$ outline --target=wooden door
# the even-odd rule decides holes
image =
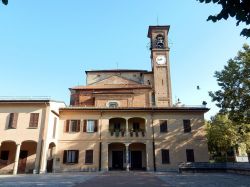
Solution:
[[[121,170],[123,169],[123,151],[112,151],[112,169]]]
[[[142,152],[140,151],[131,151],[131,170],[141,170],[142,168]]]

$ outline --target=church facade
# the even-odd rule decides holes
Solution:
[[[166,171],[177,170],[180,163],[185,162],[207,162],[209,158],[207,143],[204,130],[204,113],[210,110],[205,106],[189,107],[179,103],[173,104],[172,98],[168,39],[169,26],[149,26],[148,36],[150,40],[151,62],[151,71],[130,69],[98,70],[86,71],[87,85],[70,87],[70,105],[66,106],[62,103],[55,104],[56,108],[48,111],[58,121],[52,125],[42,117],[38,119],[36,115],[29,115],[32,122],[41,120],[42,127],[38,129],[32,140],[36,142],[31,154],[27,151],[26,157],[32,156],[33,163],[29,164],[29,171],[33,170],[34,173],[42,173],[50,171],[58,172],[67,171],[93,171],[126,170]],[[18,172],[20,157],[20,147],[14,137],[10,138],[6,129],[5,129],[0,143],[5,142],[0,148],[1,154],[1,160],[5,159],[4,164],[11,163],[14,168],[13,174]],[[2,121],[10,120],[7,113],[12,111],[3,109],[0,117]],[[11,155],[6,144],[12,141],[13,153]],[[32,107],[32,102],[26,101],[21,104],[29,103],[27,107]],[[5,168],[0,161],[0,172]],[[22,171],[28,171],[26,164]],[[29,141],[29,134],[25,138]],[[15,126],[12,131],[18,130]],[[45,109],[49,105],[44,105]]]
[[[204,106],[196,107],[188,107],[172,104],[170,72],[168,38],[169,26],[149,26],[148,35],[151,45],[151,61],[152,71],[123,69],[121,70],[100,70],[86,71],[87,86],[78,86],[70,88],[71,96],[70,106],[60,109],[61,128],[59,133],[57,157],[59,158],[56,170],[136,170],[158,171],[165,170],[176,170],[181,162],[203,162],[208,161],[208,151],[207,144],[204,132],[204,113],[209,110]]]

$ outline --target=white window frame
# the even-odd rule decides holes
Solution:
[[[73,131],[73,125],[75,125],[76,125],[75,129],[76,128],[77,130],[77,124],[77,120],[70,120],[69,128],[69,132],[73,132],[73,133],[77,131]],[[74,123],[75,121],[75,124]]]
[[[93,133],[94,132],[95,124],[95,120],[87,120],[87,123],[86,132]]]
[[[69,163],[75,163],[76,155],[76,151],[72,150],[68,150],[67,153],[67,157],[66,162]]]

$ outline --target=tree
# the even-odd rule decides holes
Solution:
[[[8,4],[8,0],[2,0],[2,2],[5,6],[6,5]]]
[[[244,132],[244,133],[239,131],[237,124],[236,124],[228,118],[228,115],[218,114],[215,115],[215,116],[211,118],[211,120],[206,123],[206,135],[208,142],[208,147],[211,154],[215,156],[221,154],[226,158],[227,154],[228,151],[232,150],[236,150],[243,145],[245,145],[246,149],[246,151],[250,152],[250,132]]]
[[[235,125],[233,125],[232,121],[228,119],[229,118],[225,115],[218,114],[210,119],[212,120],[211,121],[207,122],[206,132],[208,133],[206,134],[208,142],[208,147],[210,152],[215,154],[222,153],[226,154],[227,151],[231,148],[236,146],[238,141],[238,138],[237,129]]]
[[[247,24],[245,25],[249,25],[250,23],[250,1],[248,0],[197,0],[201,3],[214,3],[218,4],[222,6],[222,10],[216,15],[210,15],[207,20],[207,21],[212,20],[210,21],[216,22],[222,19],[228,20],[227,19],[230,17],[235,17],[235,18],[237,21],[236,25],[238,26],[241,22]],[[250,30],[249,28],[245,28],[241,31],[241,35],[248,37],[250,36]]]
[[[209,94],[212,98],[212,101],[216,101],[218,103],[216,104],[220,109],[220,114],[228,114],[229,119],[236,123],[236,124],[240,126],[238,130],[243,130],[250,131],[250,128],[245,124],[250,124],[250,48],[247,44],[243,44],[243,51],[239,51],[237,56],[233,59],[230,59],[227,64],[222,71],[216,71],[215,76],[217,79],[218,84],[221,88],[220,90],[213,92],[209,92]]]

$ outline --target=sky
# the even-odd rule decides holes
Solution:
[[[210,110],[205,116],[207,120],[218,111],[207,92],[219,90],[214,73],[223,69],[229,59],[235,57],[244,44],[250,41],[239,35],[243,25],[237,27],[234,19],[214,23],[206,21],[207,17],[218,12],[221,8],[214,4],[202,4],[195,0],[104,0],[76,0],[72,1],[66,0],[9,0],[8,6],[0,5],[0,96],[48,96],[53,99],[63,101],[69,105],[70,93],[68,88],[78,85],[85,85],[85,71],[96,69],[140,69],[151,70],[150,53],[148,46],[149,41],[147,37],[148,25],[170,25],[169,37],[171,78],[173,103],[179,98],[184,105],[199,105],[205,100]],[[200,90],[195,89],[199,84]]]

